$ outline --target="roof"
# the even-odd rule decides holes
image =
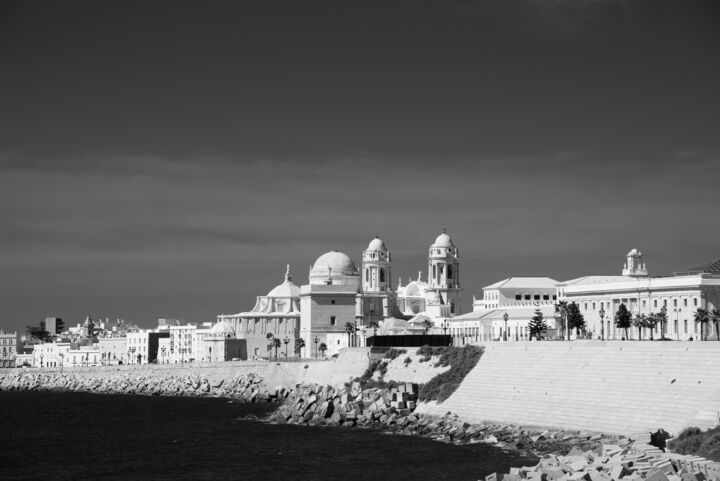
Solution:
[[[638,278],[627,276],[622,276],[612,275],[608,276],[598,275],[589,275],[566,281],[557,284],[558,286],[579,285],[596,284],[600,284],[613,282],[634,281]]]
[[[449,322],[460,321],[485,320],[492,321],[504,320],[505,313],[508,313],[508,320],[529,320],[534,314],[537,309],[543,313],[544,319],[550,323],[554,320],[555,309],[554,305],[541,305],[539,306],[515,307],[508,309],[495,309],[474,311],[448,319]]]
[[[452,240],[450,236],[448,235],[443,231],[444,232],[439,235],[438,235],[431,247],[453,247],[454,245]]]
[[[281,284],[272,289],[267,295],[267,297],[286,297],[299,298],[300,294],[300,288],[296,285],[290,280],[286,280]]]
[[[558,284],[557,280],[547,277],[510,277],[508,278],[485,287],[482,289],[507,288],[554,288]]]
[[[378,251],[387,252],[387,249],[385,245],[383,240],[376,236],[369,244],[367,250],[368,251]]]
[[[720,259],[708,263],[679,271],[672,273],[676,276],[685,275],[693,275],[706,273],[713,274],[720,274]]]
[[[311,276],[317,276],[352,275],[356,276],[359,275],[356,266],[349,256],[341,252],[335,251],[330,251],[320,256],[315,262],[311,270]]]

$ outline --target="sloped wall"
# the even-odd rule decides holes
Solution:
[[[474,370],[470,372],[458,390],[445,403],[421,405],[419,410],[435,414],[456,413],[465,419],[476,422],[486,421],[587,430],[624,434],[654,431],[661,427],[673,434],[688,426],[710,427],[717,424],[720,407],[720,342],[592,342],[563,342],[492,343],[485,345],[485,353]]]

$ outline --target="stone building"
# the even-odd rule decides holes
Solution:
[[[627,255],[621,275],[589,275],[557,284],[557,299],[577,303],[587,325],[587,336],[592,338],[623,339],[625,332],[615,327],[614,316],[620,305],[624,304],[633,315],[658,313],[664,306],[667,314],[666,337],[677,340],[700,339],[700,327],[694,320],[694,315],[698,308],[710,310],[720,307],[720,260],[675,272],[670,276],[649,276],[641,251],[633,249]],[[660,338],[660,326],[651,331],[645,328],[640,335],[637,329],[629,329],[630,339]]]
[[[15,367],[15,360],[18,354],[20,354],[20,339],[16,331],[12,333],[6,332],[4,330],[0,330],[0,368],[8,368]]]

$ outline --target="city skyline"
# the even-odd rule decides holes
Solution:
[[[712,2],[616,1],[530,1],[375,3],[351,6],[323,3],[210,3],[124,4],[6,2],[0,9],[0,62],[8,70],[0,78],[0,237],[1,329],[20,330],[49,316],[62,316],[69,326],[91,316],[120,317],[148,326],[160,317],[210,321],[218,314],[244,311],[281,281],[288,262],[296,284],[306,283],[308,266],[321,254],[332,249],[347,253],[359,267],[362,251],[377,233],[392,251],[394,280],[427,275],[427,248],[444,227],[459,246],[465,313],[484,286],[513,275],[543,275],[561,281],[587,274],[619,274],[629,249],[642,249],[651,275],[662,275],[717,259],[720,152],[720,111],[717,7]]]

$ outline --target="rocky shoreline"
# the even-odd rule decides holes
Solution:
[[[20,372],[15,374],[0,376],[0,391],[23,391],[27,390],[46,391],[79,392],[102,394],[151,395],[197,397],[220,397],[239,402],[249,403],[280,402],[290,393],[282,387],[268,388],[260,376],[249,374],[238,375],[229,379],[209,380],[201,376],[155,376],[147,374],[128,373],[99,378],[72,374]]]

